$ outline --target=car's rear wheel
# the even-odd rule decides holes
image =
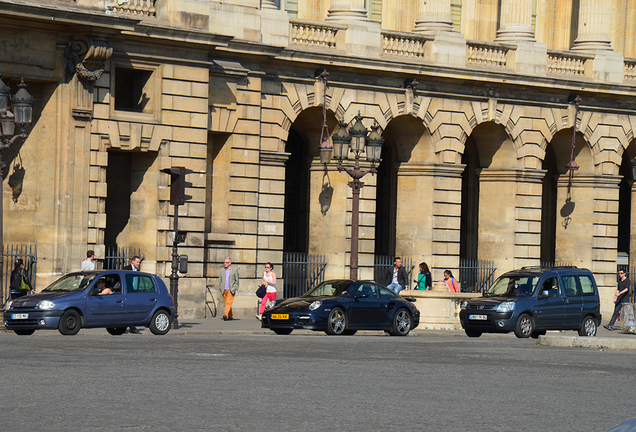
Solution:
[[[479,331],[470,329],[465,329],[465,334],[469,337],[473,338],[477,338],[481,336],[483,332]]]
[[[534,331],[534,324],[531,316],[524,313],[519,318],[515,327],[514,334],[519,338],[529,338]]]
[[[36,331],[33,329],[22,329],[20,330],[14,330],[14,332],[15,334],[23,336],[27,335],[31,335]]]
[[[110,327],[106,328],[107,332],[111,335],[120,335],[124,334],[127,328],[127,327]]]
[[[163,335],[167,334],[171,327],[171,320],[170,316],[167,312],[163,310],[158,310],[153,316],[151,322],[150,320],[149,328],[152,333],[156,335]]]
[[[346,330],[346,317],[344,311],[340,308],[333,308],[328,317],[327,328],[326,333],[330,335],[342,335]]]
[[[388,333],[393,336],[406,336],[410,332],[412,320],[411,315],[406,309],[402,308],[397,311],[394,317],[393,322],[393,326],[392,331]]]
[[[66,310],[60,319],[58,326],[58,331],[63,335],[76,335],[81,328],[81,319],[80,315],[77,311],[73,310]]]
[[[276,329],[272,329],[276,335],[288,335],[292,333],[293,329],[287,328],[278,328]]]
[[[580,336],[585,336],[592,337],[596,335],[597,331],[597,324],[595,320],[590,316],[586,316],[583,321],[581,327],[578,332]]]

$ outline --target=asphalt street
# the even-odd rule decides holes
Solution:
[[[24,337],[0,332],[0,358],[5,372],[0,394],[3,406],[2,431],[147,431],[250,431],[382,431],[604,431],[636,415],[634,399],[636,355],[628,351],[537,346],[532,339],[520,340],[509,334],[471,339],[444,334],[405,338],[359,334],[351,337],[336,337],[317,334],[281,336],[266,334],[187,334],[110,336],[95,332],[66,337],[51,331]]]

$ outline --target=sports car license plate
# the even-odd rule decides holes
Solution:
[[[29,315],[28,313],[23,313],[19,314],[12,314],[12,319],[28,319]]]
[[[469,315],[469,319],[472,320],[487,320],[487,316],[485,315]]]
[[[271,319],[276,320],[287,320],[289,319],[289,315],[287,314],[272,314],[271,317]]]

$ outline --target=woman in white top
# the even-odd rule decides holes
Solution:
[[[268,302],[276,300],[276,275],[273,271],[274,266],[268,262],[265,266],[265,271],[262,278],[261,285],[267,285],[266,295],[262,299],[262,303],[260,307],[259,314],[256,315],[257,319],[261,319],[262,314]]]

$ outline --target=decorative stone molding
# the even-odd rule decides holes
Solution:
[[[82,82],[93,82],[101,78],[105,68],[104,62],[108,60],[111,56],[113,51],[112,43],[107,39],[103,38],[92,38],[85,36],[74,36],[73,40],[66,47],[65,54],[68,60],[66,66],[67,73],[71,78],[75,73]]]
[[[136,123],[130,123],[118,121],[102,121],[98,123],[97,130],[100,135],[103,148],[112,148],[120,150],[153,151],[158,151],[160,146],[172,140],[172,128],[168,126]]]

